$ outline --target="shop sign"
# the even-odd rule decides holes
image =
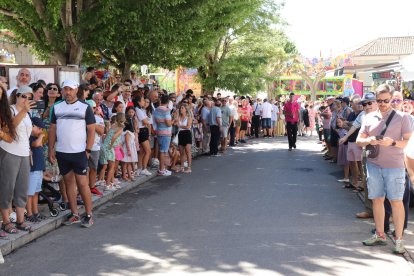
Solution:
[[[392,70],[389,71],[381,72],[372,73],[372,78],[373,80],[380,79],[392,79],[394,76],[394,71]]]

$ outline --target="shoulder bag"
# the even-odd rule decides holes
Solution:
[[[379,145],[368,145],[365,147],[366,149],[367,158],[373,159],[379,156],[380,149]],[[388,126],[396,112],[394,109],[389,116],[380,134],[380,136],[383,136],[385,133],[388,127]]]

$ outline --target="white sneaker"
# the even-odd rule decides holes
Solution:
[[[121,182],[116,178],[114,178],[114,180],[113,184],[120,184]]]
[[[112,185],[105,185],[104,190],[105,191],[116,191],[117,189]]]
[[[159,165],[159,160],[156,158],[152,158],[151,162],[153,167],[158,167]]]
[[[188,161],[185,161],[184,163],[184,167],[188,167]]]
[[[140,173],[140,175],[146,176],[150,176],[153,174],[146,169],[142,170]]]
[[[345,178],[343,179],[336,180],[339,182],[344,182],[349,183],[350,181],[351,180]]]
[[[15,222],[17,221],[16,216],[16,212],[12,212],[11,214],[10,212],[9,218],[10,222],[14,223]]]
[[[170,176],[171,174],[171,172],[167,170],[162,170],[164,171],[158,171],[158,175],[163,176]]]
[[[393,250],[393,253],[398,254],[404,254],[405,252],[405,248],[402,240],[401,239],[397,239],[396,241],[395,239],[395,246]]]
[[[138,169],[134,172],[135,176],[140,176],[140,174],[142,170],[140,169]]]

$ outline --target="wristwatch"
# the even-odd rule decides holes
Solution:
[[[396,141],[394,139],[391,145],[392,146],[396,146]]]
[[[85,152],[90,153],[91,153],[91,150],[89,149],[85,149]]]

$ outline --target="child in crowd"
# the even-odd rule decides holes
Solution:
[[[26,220],[35,223],[40,221],[46,218],[39,213],[38,208],[38,193],[42,190],[43,172],[45,168],[45,164],[43,154],[43,142],[44,134],[42,130],[45,128],[45,125],[41,119],[37,117],[31,117],[33,126],[31,135],[29,141],[30,141],[31,155],[31,165],[29,182],[28,191],[28,196],[26,208],[27,212],[26,216]]]
[[[175,144],[171,142],[170,145],[169,149],[170,165],[171,166],[170,169],[171,171],[175,171],[179,168],[177,168],[177,163],[180,163],[180,153],[177,149],[176,145]]]
[[[95,115],[94,115],[96,123],[95,128],[95,138],[94,143],[91,149],[90,155],[88,160],[89,174],[89,186],[92,193],[102,197],[102,193],[95,187],[104,182],[100,181],[96,182],[96,179],[99,159],[101,144],[101,137],[104,133],[105,129],[105,124],[103,118],[99,115],[100,111],[96,107],[95,101],[91,100],[86,100],[93,110]]]
[[[123,141],[122,145],[123,147],[124,157],[122,160],[122,180],[128,180],[133,181],[135,180],[133,172],[134,167],[134,163],[138,161],[138,157],[137,152],[135,141],[135,126],[134,122],[135,114],[135,110],[133,106],[129,106],[126,110],[126,120],[123,135]]]
[[[116,167],[115,166],[116,157],[115,148],[116,147],[121,144],[121,135],[123,131],[125,120],[125,115],[122,113],[116,113],[113,117],[113,122],[101,148],[101,152],[100,161],[103,166],[107,165],[108,169],[106,184],[104,190],[107,191],[113,191],[120,188],[119,184],[114,184],[115,172]],[[101,175],[105,175],[105,171],[101,171]],[[111,120],[112,123],[112,117]],[[101,169],[104,170],[104,168]]]
[[[341,182],[345,182],[348,183],[345,187],[346,188],[350,188],[349,185],[349,173],[349,163],[347,159],[347,146],[348,148],[347,141],[346,143],[340,144],[338,149],[337,164],[344,167],[343,168],[344,174],[344,178],[337,181]],[[347,134],[347,130],[344,127],[345,120],[341,117],[337,117],[337,129],[335,129],[339,137],[339,139],[343,137]]]

